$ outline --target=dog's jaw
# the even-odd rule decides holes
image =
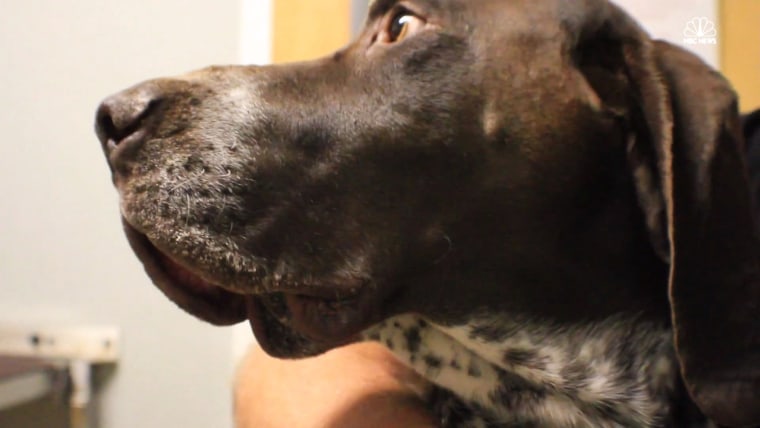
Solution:
[[[171,268],[166,265],[167,260],[145,235],[141,233],[127,222],[123,221],[124,229],[130,245],[144,267],[146,272],[159,289],[180,307],[193,314],[203,314],[203,319],[218,325],[227,325],[236,323],[246,319],[246,309],[243,301],[236,295],[220,288],[211,286],[208,282],[191,275],[181,275],[192,280],[184,281],[186,285],[182,287],[175,286],[175,280],[169,272]]]
[[[371,320],[367,316],[373,314],[376,297],[366,285],[357,284],[349,294],[340,294],[332,284],[304,289],[283,284],[280,278],[269,278],[265,276],[251,276],[248,288],[267,291],[255,293],[241,293],[237,287],[227,286],[211,273],[198,270],[197,265],[182,263],[182,256],[169,253],[157,246],[151,239],[124,220],[124,228],[130,244],[152,281],[172,300],[184,310],[206,321],[219,325],[229,325],[248,320],[259,343],[271,355],[290,358],[314,355],[358,339],[358,334]]]

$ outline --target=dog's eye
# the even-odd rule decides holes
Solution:
[[[407,11],[403,11],[395,14],[389,22],[385,31],[380,40],[387,43],[392,43],[400,41],[422,28],[424,24],[424,21],[418,17]]]

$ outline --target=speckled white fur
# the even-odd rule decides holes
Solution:
[[[651,427],[660,425],[669,408],[667,398],[674,387],[676,370],[669,331],[631,320],[612,319],[593,324],[565,327],[508,320],[497,317],[479,316],[465,324],[449,326],[436,325],[416,315],[407,314],[394,317],[367,330],[364,337],[382,342],[393,351],[397,357],[433,383],[451,391],[464,403],[481,410],[466,426],[517,426],[524,424],[559,427],[611,427],[626,426]]]

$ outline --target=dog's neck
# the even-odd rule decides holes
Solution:
[[[452,391],[460,400],[474,409],[480,409],[482,423],[504,426],[586,426],[604,427],[625,426],[662,426],[669,412],[670,399],[674,391],[677,368],[670,331],[645,322],[627,319],[611,319],[598,323],[574,326],[553,326],[546,323],[522,322],[494,317],[476,317],[466,324],[447,326],[434,324],[417,315],[400,315],[387,320],[365,331],[365,338],[383,343],[401,360],[434,384]]]

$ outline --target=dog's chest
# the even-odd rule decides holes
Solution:
[[[467,426],[552,426],[563,427],[586,426],[606,427],[625,426],[656,426],[662,424],[669,410],[668,405],[677,371],[669,331],[629,320],[609,320],[601,323],[569,327],[541,325],[489,317],[477,317],[462,325],[444,326],[434,324],[416,315],[399,315],[366,330],[365,338],[383,343],[400,359],[433,383],[453,392],[458,399],[457,406],[465,405],[476,415]]]

